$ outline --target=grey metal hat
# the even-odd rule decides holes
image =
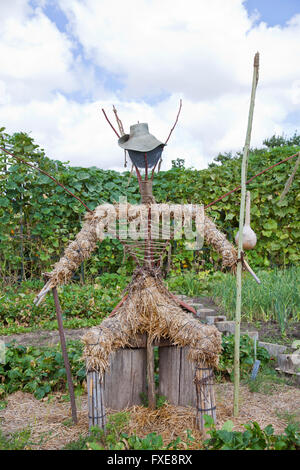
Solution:
[[[158,140],[151,134],[149,133],[148,124],[146,123],[139,123],[134,125],[130,126],[130,134],[126,134],[119,138],[118,143],[120,147],[126,150],[132,150],[142,152],[148,152],[154,149],[159,146],[164,144]]]

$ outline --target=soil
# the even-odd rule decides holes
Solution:
[[[60,340],[58,331],[38,330],[31,332],[27,333],[15,334],[7,336],[0,336],[0,340],[4,341],[6,343],[14,341],[20,345],[41,347],[52,346],[59,343]],[[64,329],[65,336],[66,340],[80,340],[83,335],[87,332],[89,328],[82,328],[78,329]]]
[[[270,321],[268,322],[262,322],[251,324],[244,323],[245,328],[250,328],[256,329],[259,333],[259,337],[260,341],[267,342],[271,342],[281,344],[285,344],[289,345],[296,339],[300,339],[300,326],[299,322],[289,323],[286,327],[285,332],[283,335],[278,324],[274,321]]]

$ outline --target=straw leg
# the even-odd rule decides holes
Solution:
[[[204,415],[208,415],[212,417],[216,422],[216,409],[214,389],[213,376],[213,369],[209,367],[204,363],[197,363],[195,371],[195,378],[194,380],[196,388],[196,427],[203,432],[205,431],[205,426]]]
[[[89,425],[89,430],[93,426],[97,426],[104,430],[105,430],[106,426],[106,415],[104,399],[103,383],[104,382],[100,380],[98,372],[90,371],[87,375],[88,401]]]
[[[88,372],[87,375],[87,379],[88,399],[88,410],[89,424],[89,428],[90,430],[93,425],[93,379],[92,372]]]

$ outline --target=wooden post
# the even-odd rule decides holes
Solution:
[[[155,385],[154,374],[154,357],[153,344],[150,340],[148,335],[147,338],[147,373],[148,395],[148,405],[150,409],[155,409],[156,407]]]
[[[197,363],[195,371],[195,376],[194,380],[196,388],[196,426],[199,430],[203,431],[205,430],[204,423],[204,415],[208,415],[213,417],[214,421],[216,421],[216,407],[214,389],[214,378],[213,369],[209,367],[204,363]]]
[[[75,400],[74,389],[71,373],[70,365],[68,357],[63,326],[62,316],[62,312],[60,304],[56,287],[55,286],[52,290],[55,304],[57,320],[58,324],[60,340],[61,346],[67,378],[68,386],[70,397],[71,406],[72,414],[72,418],[75,425],[78,421],[77,418],[76,404]]]
[[[247,132],[242,161],[241,176],[241,195],[240,210],[239,229],[238,252],[238,258],[236,276],[236,306],[235,329],[235,340],[234,363],[234,416],[238,416],[239,410],[239,394],[240,372],[240,334],[241,312],[241,301],[242,279],[242,268],[243,264],[242,257],[243,231],[245,212],[246,185],[247,173],[248,158],[250,143],[254,108],[256,88],[258,80],[259,58],[259,53],[257,52],[254,59],[254,64],[252,86],[250,106],[248,120]]]

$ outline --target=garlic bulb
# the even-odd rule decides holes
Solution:
[[[251,229],[250,224],[250,193],[251,192],[247,191],[246,196],[246,208],[245,223],[243,229],[243,250],[247,250],[252,249],[254,248],[257,242],[257,238],[255,232]],[[238,246],[239,233],[239,231],[236,235],[235,240],[235,241]]]

